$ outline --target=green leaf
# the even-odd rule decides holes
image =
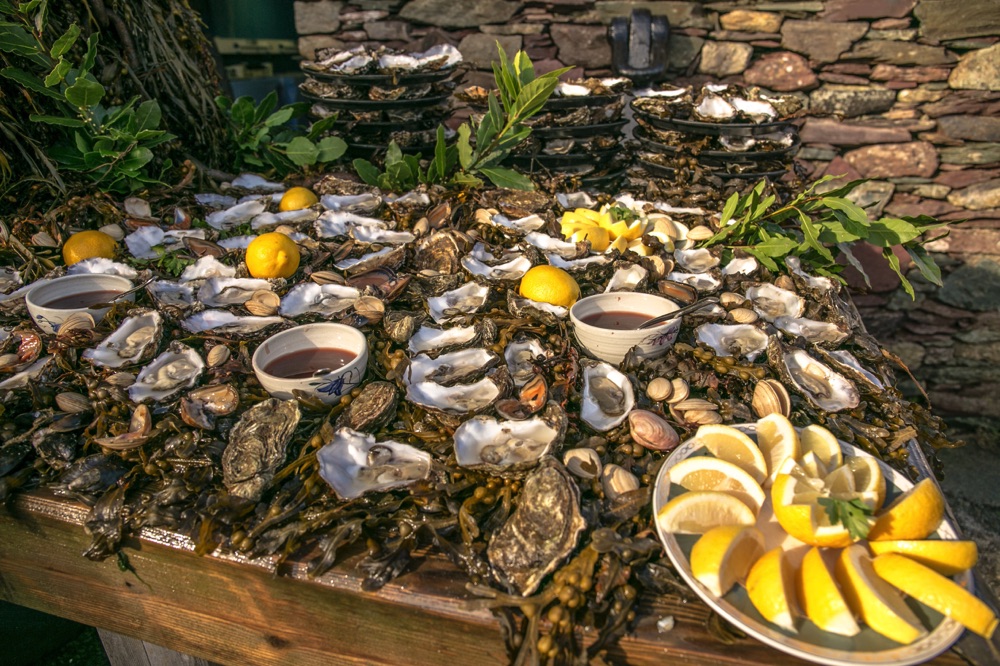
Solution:
[[[886,259],[890,267],[899,277],[903,287],[907,294],[910,295],[911,299],[915,300],[915,293],[911,283],[906,278],[901,269],[900,263],[898,258],[893,251],[891,247],[884,247],[882,253],[883,257]]]
[[[20,84],[27,89],[60,101],[64,99],[59,93],[46,87],[41,79],[19,68],[13,67],[8,67],[0,70],[0,76],[3,76]]]
[[[28,2],[24,2],[20,3],[18,7],[18,11],[24,14],[28,14],[35,10],[41,3],[42,0],[31,0]]]
[[[0,50],[28,57],[37,64],[46,65],[48,61],[43,52],[40,45],[34,37],[18,24],[7,22],[0,22]]]
[[[871,223],[867,241],[879,247],[886,248],[905,243],[921,236],[921,231],[912,224],[902,219],[894,218],[883,218]]]
[[[720,226],[724,227],[732,218],[735,213],[740,200],[739,192],[734,192],[727,200],[723,209],[720,220]]]
[[[782,236],[774,236],[762,243],[758,243],[752,246],[756,251],[769,257],[782,257],[788,255],[794,248],[798,246],[798,242],[792,239]]]
[[[29,115],[29,119],[34,122],[41,122],[46,124],[70,127],[84,127],[85,123],[81,120],[73,118],[69,118],[61,116],[53,116],[34,114]]]
[[[503,114],[496,115],[491,108],[488,112],[484,114],[477,128],[476,137],[476,154],[486,150],[497,134],[500,130],[503,122]],[[496,100],[491,94],[490,99]]]
[[[387,169],[391,165],[402,161],[402,152],[397,143],[393,139],[387,148],[385,162]]]
[[[359,177],[367,184],[373,186],[377,186],[379,173],[378,169],[368,161],[359,158],[352,161],[352,164]]]
[[[516,52],[513,62],[514,70],[518,80],[522,87],[535,80],[535,74],[533,65],[529,57],[524,50]]]
[[[79,68],[81,75],[84,75],[90,72],[94,65],[96,59],[98,42],[99,40],[99,33],[95,32],[88,37],[87,44],[87,49]]]
[[[229,111],[232,105],[232,100],[228,97],[224,95],[217,95],[214,99],[216,106],[221,110],[225,112]]]
[[[839,523],[845,527],[852,538],[856,540],[866,538],[874,521],[872,508],[859,499],[846,500],[827,497],[821,497],[816,501],[825,509],[831,525]]]
[[[464,123],[457,129],[457,141],[456,145],[458,153],[459,161],[463,169],[468,169],[472,162],[472,157],[473,151],[470,143],[471,129],[468,123]]]
[[[836,198],[840,197],[844,197],[860,185],[866,183],[870,179],[860,179],[856,180],[850,181],[840,187],[824,193],[822,197],[832,197]]]
[[[50,51],[50,56],[54,59],[59,59],[69,51],[80,35],[80,28],[76,23],[72,23],[66,32],[55,41]]]
[[[236,100],[232,105],[230,112],[232,120],[239,125],[249,125],[253,124],[253,119],[255,111],[252,98],[248,96],[242,96]]]
[[[860,240],[858,236],[846,229],[844,224],[839,221],[826,221],[819,224],[819,237],[820,241],[826,244],[851,243]]]
[[[823,197],[819,200],[821,204],[831,209],[843,212],[851,221],[863,226],[867,226],[870,221],[866,212],[854,203],[846,199],[827,195]]]
[[[148,100],[141,103],[135,111],[136,127],[138,131],[147,130],[153,130],[157,129],[161,121],[162,114],[158,103],[154,100]]]
[[[864,223],[860,223],[850,217],[842,211],[838,210],[833,210],[833,216],[839,223],[846,233],[850,233],[858,239],[867,239],[870,232],[870,222],[866,220]]]
[[[52,87],[62,82],[71,68],[71,65],[68,61],[61,59],[47,76],[44,81],[44,85],[47,87]]]
[[[527,126],[519,126],[516,130],[508,133],[496,145],[496,151],[505,152],[523,142],[532,133],[532,128]]]
[[[121,164],[126,169],[133,169],[137,170],[151,161],[154,157],[152,151],[144,147],[138,147],[129,152]]]
[[[529,191],[534,190],[534,185],[530,179],[523,175],[511,169],[500,167],[486,167],[480,169],[479,172],[486,176],[492,183],[498,187],[516,190]]]
[[[814,223],[808,215],[799,210],[800,227],[802,231],[807,245],[818,253],[825,259],[831,263],[834,263],[834,257],[827,247],[819,240],[819,233]]]
[[[311,141],[304,137],[297,137],[284,145],[285,154],[291,162],[300,167],[315,164],[319,154],[319,148]]]
[[[762,252],[757,251],[756,246],[748,246],[743,248],[748,253],[755,257],[764,267],[773,272],[778,272],[779,270],[778,264],[774,260],[774,259]]]
[[[483,186],[483,181],[475,176],[462,171],[459,171],[453,176],[452,181],[454,184],[462,186],[475,188]]]
[[[871,286],[870,279],[865,270],[862,264],[853,253],[851,245],[848,243],[839,243],[837,247],[850,265],[856,269],[861,275],[869,289]]]
[[[773,194],[758,203],[751,214],[751,219],[758,219],[764,215],[764,214],[774,202],[776,198]]]
[[[325,137],[318,142],[317,146],[319,150],[317,161],[321,163],[325,163],[334,161],[340,158],[347,150],[347,145],[341,138],[332,136]]]
[[[525,119],[534,115],[538,112],[549,98],[558,82],[554,79],[537,79],[524,86],[518,94],[514,102],[512,115],[521,119]]]
[[[286,124],[292,118],[294,111],[291,107],[285,107],[267,117],[264,121],[264,125],[268,127],[274,127]]]
[[[445,129],[442,125],[438,125],[436,133],[436,140],[433,159],[429,171],[429,176],[433,173],[433,182],[443,182],[447,174],[448,169],[447,148],[445,133]]]
[[[260,123],[271,114],[277,106],[279,100],[277,92],[272,90],[264,97],[254,111],[252,123],[256,125]],[[277,124],[284,124],[282,123],[274,123]]]
[[[74,84],[65,90],[65,94],[67,101],[79,108],[84,109],[98,104],[104,96],[105,90],[101,84],[91,78],[85,77],[79,77]]]
[[[940,269],[934,260],[928,253],[924,247],[909,245],[904,247],[911,258],[914,264],[919,270],[922,276],[930,282],[938,286],[943,286]]]
[[[318,120],[311,125],[307,134],[307,138],[314,141],[320,138],[326,132],[333,128],[337,121],[337,115],[335,114],[319,120]]]
[[[506,75],[502,70],[499,64],[495,62],[492,64],[494,75],[494,80],[504,108],[510,108],[516,95],[516,91],[511,89]]]

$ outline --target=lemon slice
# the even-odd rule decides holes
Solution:
[[[671,533],[690,534],[703,534],[712,528],[724,525],[753,526],[756,518],[749,507],[737,498],[724,493],[708,491],[695,491],[682,494],[668,502],[659,512],[658,521],[663,530]]]
[[[617,250],[618,252],[623,254],[629,249],[628,242],[626,238],[622,236],[618,236],[609,245],[609,249]]]
[[[880,506],[882,498],[876,491],[872,490],[859,489],[856,484],[858,477],[851,464],[856,458],[848,458],[849,462],[842,465],[827,475],[824,480],[824,487],[829,497],[846,500],[859,499],[864,502],[874,510]],[[877,463],[870,459],[863,460],[870,460],[877,468]],[[867,470],[861,474],[868,474]]]
[[[695,436],[696,440],[714,456],[732,463],[744,470],[758,483],[762,483],[767,477],[767,465],[759,447],[747,435],[732,427],[715,424],[700,426]]]
[[[890,540],[909,540],[924,539],[940,526],[944,515],[944,501],[939,489],[931,479],[927,478],[922,480],[900,496],[883,512],[877,518],[868,535],[869,541]]]
[[[839,442],[835,436],[828,430],[820,425],[813,424],[799,430],[800,451],[803,456],[811,452],[823,464],[826,469],[833,469],[843,464],[843,458]]]
[[[746,587],[750,601],[766,620],[791,633],[797,633],[795,622],[797,607],[795,595],[795,574],[782,548],[776,548],[760,557],[751,568],[747,578]]]
[[[825,491],[815,489],[807,483],[801,482],[791,475],[779,473],[771,489],[771,496],[774,514],[782,528],[791,536],[809,545],[829,547],[842,547],[850,545],[854,540],[844,525],[830,525],[826,512],[818,505],[818,499],[826,495]]]
[[[727,461],[707,456],[695,456],[681,461],[669,469],[668,476],[670,482],[691,491],[715,491],[732,495],[746,504],[757,515],[766,497],[760,485],[746,471]]]
[[[880,509],[885,499],[886,489],[886,482],[880,465],[874,458],[863,456],[851,456],[846,459],[845,464],[849,466],[854,476],[855,492],[869,496],[873,496],[875,500],[873,506],[874,511]]]
[[[978,560],[978,552],[976,543],[972,541],[946,540],[900,540],[896,541],[876,541],[868,543],[870,550],[876,555],[891,553],[900,553],[946,576],[952,576],[972,568]]]
[[[714,594],[720,597],[726,594],[736,582],[744,580],[752,566],[764,552],[764,535],[754,526],[719,526],[707,531],[693,546],[690,559],[692,574]]]
[[[855,636],[860,632],[860,628],[845,601],[819,549],[813,546],[804,557],[797,578],[797,587],[798,597],[804,614],[821,629],[843,636]]]
[[[811,477],[817,479],[822,479],[826,477],[828,473],[828,469],[825,465],[814,452],[811,451],[804,454],[801,459],[801,468]]]
[[[767,462],[768,480],[764,485],[772,483],[785,459],[795,459],[799,457],[799,438],[793,425],[783,414],[773,413],[757,421],[757,444]]]
[[[610,242],[610,238],[607,230],[596,226],[586,226],[575,231],[569,236],[569,240],[574,242],[589,241],[591,245],[591,249],[596,252],[603,252],[608,249]]]
[[[876,557],[871,563],[875,573],[890,584],[922,603],[955,620],[971,631],[990,641],[998,625],[998,618],[983,602],[953,581],[925,566],[905,556],[893,553],[887,553]]]
[[[864,547],[856,544],[843,550],[835,565],[835,577],[848,605],[854,613],[876,632],[900,644],[908,644],[928,634],[916,616],[906,604],[900,592],[878,576]]]

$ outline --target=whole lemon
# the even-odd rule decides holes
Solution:
[[[519,290],[520,295],[535,301],[543,302],[562,307],[570,307],[580,298],[580,287],[574,278],[564,270],[550,265],[540,265],[529,269],[522,278]]]
[[[296,272],[300,261],[300,254],[297,244],[286,235],[278,232],[269,232],[259,236],[251,242],[247,248],[245,260],[250,274],[255,278],[289,278]]]
[[[303,187],[292,187],[285,192],[280,200],[279,207],[279,211],[291,211],[304,209],[310,207],[318,202],[318,197],[310,189]]]
[[[104,232],[93,230],[73,233],[65,242],[62,251],[65,264],[69,266],[86,259],[95,258],[113,258],[117,247],[116,240]]]

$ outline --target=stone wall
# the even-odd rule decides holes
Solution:
[[[611,74],[611,50],[605,34],[611,19],[642,6],[671,20],[668,81],[679,84],[715,81],[744,83],[803,95],[809,109],[801,129],[800,162],[810,175],[836,174],[873,179],[857,195],[878,214],[905,215],[927,214],[952,223],[950,236],[932,245],[945,272],[943,290],[915,280],[919,294],[915,303],[899,290],[899,280],[873,260],[871,288],[856,298],[871,329],[909,364],[941,413],[1000,418],[1000,190],[1000,8],[996,0],[752,0],[725,2],[595,0],[319,0],[294,2],[302,55],[310,58],[316,48],[365,42],[418,50],[443,41],[458,46],[474,68],[465,76],[468,84],[489,85],[496,40],[509,52],[524,48],[542,72],[573,64],[570,76]]]

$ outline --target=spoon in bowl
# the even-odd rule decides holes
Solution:
[[[672,312],[652,318],[638,326],[637,329],[647,329],[684,315],[718,303],[719,299],[711,296],[699,300],[692,304],[680,308]]]

